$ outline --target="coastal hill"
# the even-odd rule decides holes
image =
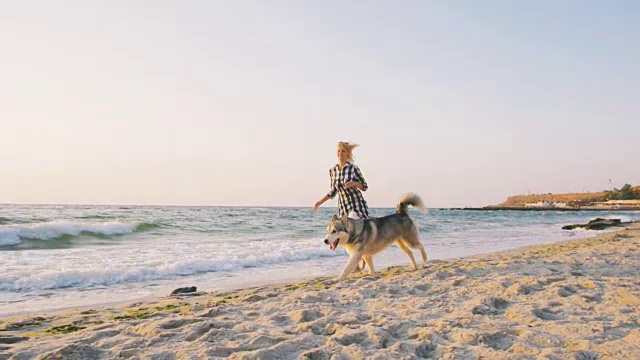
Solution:
[[[615,189],[611,191],[578,193],[554,194],[550,193],[546,194],[516,195],[510,196],[501,204],[490,206],[492,208],[518,208],[529,207],[533,204],[563,204],[570,207],[575,207],[590,206],[609,201],[616,200],[621,201],[636,200],[640,200],[640,186],[633,187],[629,184],[625,184],[621,189]]]
[[[544,194],[518,195],[510,196],[502,203],[494,206],[499,207],[525,207],[526,204],[543,202],[556,203],[569,203],[578,202],[587,203],[595,199],[603,198],[606,194],[605,192],[592,192],[587,193],[578,193],[556,194]]]

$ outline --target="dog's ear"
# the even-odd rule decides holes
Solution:
[[[343,215],[341,219],[345,224],[346,222],[348,217],[346,213],[344,214]]]
[[[332,217],[332,221],[336,221],[338,219],[336,215],[333,215]]]

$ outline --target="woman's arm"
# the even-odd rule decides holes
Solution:
[[[316,202],[314,206],[314,212],[317,211],[320,206],[325,202],[330,199],[329,195],[325,195],[322,199]]]
[[[354,164],[353,166],[353,170],[354,172],[353,177],[354,181],[348,182],[344,185],[346,189],[353,187],[355,187],[362,191],[366,191],[368,188],[368,186],[358,166]]]
[[[333,198],[337,194],[337,190],[334,184],[334,180],[335,176],[333,171],[331,170],[329,171],[330,179],[330,190],[328,194],[314,204],[314,212],[325,202]]]

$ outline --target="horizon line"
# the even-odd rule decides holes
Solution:
[[[125,207],[129,206],[136,207],[145,207],[143,206],[152,207],[222,207],[245,208],[307,208],[312,209],[312,206],[282,205],[205,205],[183,204],[109,204],[69,203],[6,203],[0,202],[0,206],[10,205],[27,206],[108,206],[117,207],[115,206]],[[427,206],[428,209],[452,209],[475,208],[472,206],[465,206],[461,207],[457,206],[448,206],[429,207]],[[395,208],[398,204],[390,206],[372,206],[369,208]],[[336,206],[326,206],[323,208],[338,208],[337,204]],[[492,205],[484,205],[488,207]]]

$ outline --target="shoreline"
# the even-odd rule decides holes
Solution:
[[[614,208],[586,208],[588,207],[580,208],[564,208],[560,207],[556,208],[532,207],[503,207],[495,206],[497,207],[488,206],[486,207],[475,207],[453,208],[440,208],[440,210],[445,210],[449,211],[453,210],[474,211],[553,211],[576,212],[584,211],[587,212],[619,212],[636,211],[640,211],[640,207]]]
[[[280,283],[227,291],[144,299],[140,301],[82,308],[72,308],[46,313],[36,312],[0,319],[0,357],[28,358],[43,355],[56,357],[101,358],[150,356],[260,358],[266,357],[327,359],[336,354],[343,358],[376,357],[458,357],[552,356],[563,358],[606,355],[640,357],[640,324],[640,224],[635,222],[615,231],[596,236],[454,259],[429,261],[426,267],[413,272],[407,266],[386,268],[373,277],[356,273],[340,283],[333,277],[320,277],[292,283]]]

